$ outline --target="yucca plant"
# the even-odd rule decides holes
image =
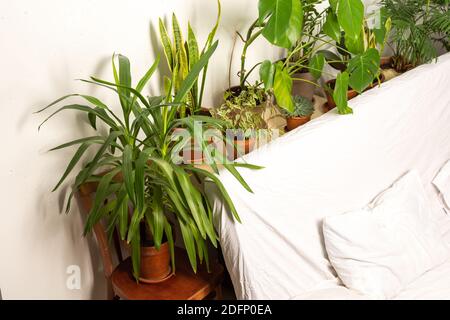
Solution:
[[[215,36],[221,19],[221,5],[219,0],[217,0],[218,8],[218,12],[216,22],[209,34],[201,52],[195,33],[188,21],[187,40],[185,42],[180,26],[179,22],[175,14],[172,15],[172,31],[173,35],[172,40],[162,19],[159,19],[159,28],[161,41],[169,69],[172,74],[171,78],[165,77],[166,94],[170,96],[172,91],[175,95],[180,91],[182,83],[186,78],[199,59],[200,55],[204,54],[213,45]],[[208,66],[208,62],[203,69],[201,76],[196,80],[183,101],[189,110],[189,114],[196,114],[201,110]],[[184,116],[186,111],[184,105],[180,109],[181,116]]]
[[[83,183],[95,181],[98,183],[95,199],[84,229],[85,234],[91,231],[94,225],[102,219],[106,219],[110,236],[116,227],[119,231],[120,237],[131,245],[131,253],[134,277],[139,278],[141,237],[139,231],[141,223],[146,223],[152,237],[155,247],[159,250],[164,234],[167,238],[171,251],[172,267],[175,271],[174,244],[171,225],[166,214],[174,213],[180,228],[189,259],[193,270],[197,271],[197,259],[208,261],[207,241],[216,246],[218,238],[213,226],[211,208],[207,200],[205,192],[194,179],[209,178],[215,183],[237,221],[241,221],[226,190],[216,175],[218,168],[215,159],[209,151],[199,131],[193,127],[212,126],[222,131],[223,123],[210,117],[198,116],[179,118],[179,108],[183,106],[186,97],[217,47],[216,41],[199,59],[185,78],[175,96],[144,97],[141,93],[159,64],[159,57],[135,87],[132,86],[129,59],[122,55],[113,56],[113,65],[114,83],[93,77],[89,80],[81,80],[117,93],[121,108],[121,116],[117,115],[111,108],[96,97],[79,94],[73,94],[62,97],[38,112],[42,112],[64,100],[73,96],[83,98],[89,105],[71,104],[59,108],[46,118],[43,123],[59,112],[66,110],[74,110],[86,113],[94,129],[98,128],[100,123],[108,129],[109,134],[105,136],[100,134],[75,140],[61,145],[51,150],[57,150],[77,145],[79,146],[54,190],[60,186],[90,147],[98,146],[96,153],[82,168],[76,176],[72,191],[68,199],[66,211],[69,211],[72,198],[74,194]],[[185,128],[201,142],[202,150],[206,155],[211,171],[186,164],[177,164],[172,160],[180,147],[172,138],[172,133],[178,128]],[[223,163],[223,167],[231,172],[247,190],[251,191],[235,167],[261,168],[247,164]],[[118,70],[114,61],[118,59]]]
[[[437,57],[437,52],[436,45],[440,43],[445,46],[448,51],[450,48],[450,21],[449,0],[383,0],[383,4],[392,20],[393,31],[389,43],[393,51],[393,66],[397,71],[402,72],[408,69],[424,63],[430,62]]]

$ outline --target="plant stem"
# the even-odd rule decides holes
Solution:
[[[240,78],[240,86],[243,90],[245,86],[245,79],[249,76],[247,75],[246,77],[245,67],[245,63],[247,50],[250,45],[255,41],[258,36],[262,34],[263,30],[262,26],[259,24],[259,20],[257,18],[252,24],[248,30],[244,44],[243,50],[241,56],[241,65],[239,74]],[[253,34],[253,31],[260,26],[261,29],[257,31],[257,32]]]

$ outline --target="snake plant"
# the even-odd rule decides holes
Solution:
[[[162,19],[159,19],[159,29],[161,41],[169,69],[173,77],[165,79],[166,94],[170,95],[172,91],[175,95],[181,90],[181,85],[197,62],[200,55],[206,52],[213,45],[215,36],[221,19],[221,5],[219,0],[217,0],[218,8],[218,12],[216,22],[209,34],[201,52],[195,33],[190,24],[188,22],[187,39],[185,42],[180,26],[179,22],[175,14],[172,15],[172,31],[173,35],[172,40]],[[208,67],[208,62],[203,69],[201,77],[195,80],[193,86],[186,95],[184,101],[188,108],[190,114],[195,114],[201,109]],[[183,105],[180,109],[181,116],[185,115],[185,108]]]
[[[110,237],[114,229],[118,230],[121,238],[130,244],[134,277],[139,278],[141,237],[139,230],[140,223],[146,223],[151,233],[155,247],[159,250],[164,234],[170,245],[173,271],[175,268],[174,244],[172,227],[166,215],[173,212],[177,219],[192,268],[197,271],[197,260],[208,262],[207,242],[217,245],[217,235],[213,226],[211,208],[204,191],[195,180],[210,179],[215,183],[237,221],[241,220],[226,190],[216,175],[218,167],[199,131],[193,129],[200,124],[201,129],[206,126],[223,130],[223,123],[210,117],[198,116],[180,117],[179,110],[217,46],[217,41],[202,54],[181,83],[175,96],[163,96],[143,97],[142,91],[159,64],[159,57],[134,88],[132,84],[129,59],[122,55],[114,56],[112,61],[114,81],[110,82],[93,77],[81,81],[116,92],[121,109],[121,115],[115,113],[113,109],[96,97],[79,94],[72,94],[60,98],[38,112],[42,112],[71,97],[82,98],[87,104],[70,104],[60,107],[46,118],[41,125],[58,113],[65,110],[76,110],[86,114],[93,128],[97,131],[96,135],[77,139],[52,149],[57,150],[73,146],[78,148],[54,190],[62,184],[88,150],[97,147],[95,152],[82,167],[76,176],[71,194],[68,199],[66,210],[68,212],[74,194],[83,183],[90,182],[99,182],[95,198],[84,229],[85,234],[91,231],[94,225],[103,219],[107,220],[107,229]],[[177,153],[178,144],[173,142],[172,133],[179,128],[186,129],[200,141],[202,150],[209,161],[210,171],[188,164],[178,164],[173,161],[173,155]],[[232,173],[241,184],[251,193],[250,188],[238,172],[236,167],[261,168],[248,164],[226,163],[222,166]],[[100,134],[106,126],[108,134]]]

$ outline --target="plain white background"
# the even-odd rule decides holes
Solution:
[[[64,142],[91,134],[85,117],[69,111],[54,118],[38,132],[37,128],[44,115],[32,113],[62,95],[77,92],[97,95],[116,106],[116,100],[105,91],[91,87],[74,80],[94,75],[111,80],[110,58],[113,52],[126,54],[131,60],[135,84],[153,62],[156,52],[160,51],[159,39],[154,32],[158,17],[169,18],[174,10],[185,30],[189,18],[198,34],[199,41],[203,43],[215,20],[216,2],[212,0],[170,1],[142,0],[127,1],[113,0],[84,0],[72,1],[50,0],[20,0],[12,1],[0,0],[0,7],[0,95],[2,138],[0,168],[0,283],[3,299],[29,298],[50,299],[74,299],[105,298],[105,288],[101,261],[93,236],[82,237],[83,221],[76,204],[68,215],[62,213],[62,205],[69,182],[58,192],[50,192],[64,170],[74,150],[46,152],[52,147]],[[220,45],[211,62],[204,106],[211,106],[219,101],[221,93],[228,85],[228,66],[235,30],[244,31],[257,14],[257,0],[223,0],[223,19],[219,31]],[[262,39],[249,52],[249,63],[277,57],[279,53],[276,49],[271,50]],[[71,265],[78,265],[81,271],[81,290],[70,290],[66,287],[67,269]],[[147,93],[159,93],[160,73],[153,78]],[[237,72],[240,47],[237,45],[233,75]]]

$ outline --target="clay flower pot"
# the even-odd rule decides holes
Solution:
[[[145,283],[156,283],[164,281],[171,277],[173,275],[170,264],[170,253],[168,241],[160,245],[160,250],[158,250],[153,246],[141,246],[141,254],[140,271],[140,275],[139,280]]]
[[[288,131],[291,131],[300,126],[310,121],[311,120],[311,116],[306,116],[308,117],[290,117],[286,119],[287,121],[287,126],[286,126]]]
[[[255,141],[256,140],[252,137],[249,138],[241,139],[234,138],[234,145],[230,146],[227,146],[227,158],[231,161],[236,159],[241,156],[250,152],[254,149]]]

